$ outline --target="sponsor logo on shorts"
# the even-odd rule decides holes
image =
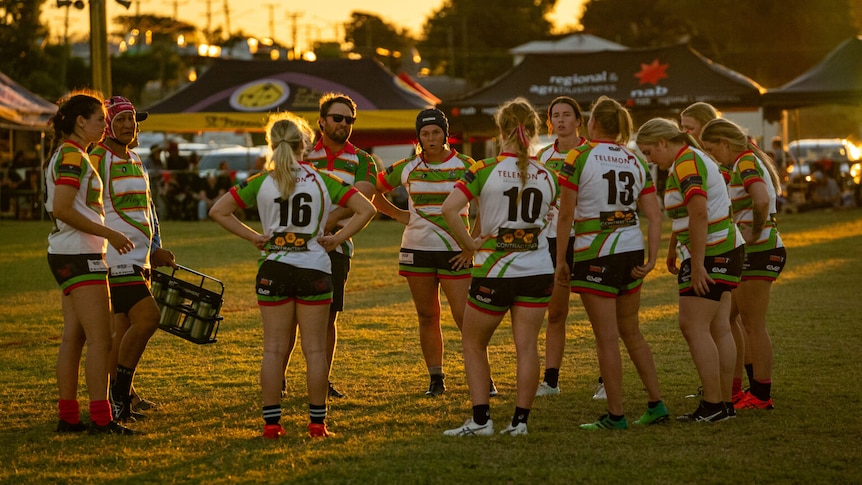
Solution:
[[[135,273],[133,265],[129,264],[121,264],[114,267],[110,268],[110,272],[111,276],[118,276],[131,275]]]
[[[492,289],[487,287],[481,286],[478,289],[479,292],[482,293],[491,295],[495,293],[495,290]]]
[[[412,265],[414,262],[414,254],[412,253],[403,252],[399,252],[399,263]]]
[[[601,283],[603,280],[603,278],[590,275],[587,275],[586,278],[587,281],[590,281],[596,283]]]
[[[601,273],[601,274],[605,273],[606,269],[605,267],[593,265],[589,265],[589,272],[594,273]]]
[[[723,267],[713,267],[711,271],[711,272],[725,274],[728,272],[728,269]]]
[[[727,264],[730,262],[730,258],[724,257],[715,257],[714,259],[714,263],[717,264]]]
[[[784,260],[785,259],[781,256],[775,255],[770,255],[769,257],[769,261],[772,262],[783,262]]]
[[[486,303],[491,303],[492,301],[493,300],[489,297],[482,297],[481,295],[477,295],[475,298],[479,301]]]
[[[88,268],[90,272],[107,272],[107,269],[105,261],[101,259],[96,260],[87,260]]]
[[[777,272],[781,270],[781,268],[780,266],[772,265],[767,265],[766,268],[768,270]]]
[[[271,291],[267,289],[258,288],[257,293],[261,295],[267,296],[271,294]]]

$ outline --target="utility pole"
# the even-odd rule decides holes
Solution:
[[[223,7],[225,19],[225,28],[226,34],[229,38],[231,36],[230,17],[230,13],[228,0],[223,0]]]
[[[180,3],[184,4],[188,3],[188,0],[181,2],[177,0],[165,0],[173,4],[173,19],[174,21],[178,21],[178,8],[180,4]]]
[[[268,37],[273,40],[275,39],[275,32],[274,9],[277,4],[264,4],[268,8],[269,14],[269,23],[268,21],[269,29],[269,33]]]
[[[285,15],[291,20],[292,38],[292,44],[291,48],[293,53],[293,58],[295,59],[299,52],[297,45],[298,39],[298,34],[297,19],[304,14],[301,12],[289,12]]]
[[[212,31],[211,27],[212,19],[212,15],[211,6],[212,0],[206,0],[206,24],[205,35],[207,43],[212,43],[211,35]]]
[[[101,92],[104,96],[112,96],[110,64],[110,60],[107,43],[107,23],[106,0],[90,0],[90,39],[92,74],[92,81],[94,89]]]

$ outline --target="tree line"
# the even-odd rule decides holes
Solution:
[[[746,75],[766,87],[777,87],[807,70],[848,37],[862,33],[862,0],[655,0],[651,2],[633,2],[629,0],[587,0],[579,30],[634,48],[654,47],[685,42],[710,59]],[[376,15],[354,10],[345,29],[344,43],[365,57],[375,57],[397,74],[417,52],[429,74],[466,78],[474,89],[497,78],[513,66],[509,49],[530,41],[559,39],[576,31],[554,34],[548,17],[558,0],[448,0],[427,16],[421,33],[416,39],[406,30]],[[90,70],[83,60],[69,57],[66,46],[49,43],[49,28],[39,20],[48,0],[0,0],[0,70],[37,94],[53,100],[72,88],[90,85]],[[111,59],[114,90],[139,103],[146,83],[158,80],[166,93],[183,82],[189,69],[208,61],[179,53],[175,47],[177,33],[193,36],[199,31],[190,24],[154,15],[122,16],[115,19],[126,29],[152,30],[151,48],[144,51],[130,50]],[[245,41],[242,32],[235,32],[221,44],[229,45]]]

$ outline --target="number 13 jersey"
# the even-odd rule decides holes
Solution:
[[[592,141],[569,152],[559,177],[560,184],[577,192],[577,204],[574,215],[575,245],[575,261],[584,261],[610,255],[643,250],[644,243],[637,212],[637,202],[640,196],[655,191],[646,163],[628,149],[615,143]]]
[[[559,186],[554,174],[533,158],[528,161],[526,182],[522,182],[516,156],[510,153],[502,153],[499,157],[482,160],[473,165],[455,187],[463,192],[470,201],[475,197],[479,198],[480,226],[482,234],[492,235],[482,246],[475,256],[472,276],[486,278],[510,278],[550,274],[554,272],[544,231],[548,224],[546,217],[550,206],[558,198]]]

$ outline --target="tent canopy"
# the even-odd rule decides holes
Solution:
[[[778,88],[768,90],[763,97],[764,106],[770,108],[786,109],[825,104],[862,104],[862,37],[854,37],[845,41],[825,57],[821,62],[788,83]]]
[[[525,56],[524,61],[486,87],[442,104],[456,132],[486,132],[493,129],[492,116],[498,105],[517,96],[526,97],[537,109],[544,110],[556,96],[566,95],[576,99],[585,110],[601,95],[606,95],[620,102],[630,110],[655,110],[680,109],[698,101],[708,102],[719,108],[754,108],[759,106],[762,89],[756,82],[734,71],[710,61],[685,44],[659,48],[637,49],[567,54],[533,54]]]
[[[48,121],[58,109],[56,105],[45,100],[34,94],[12,80],[4,74],[0,72],[0,128],[18,130],[26,130],[39,131],[46,130],[48,126]]]
[[[313,62],[297,61],[261,61],[219,60],[195,81],[171,96],[147,108],[150,116],[142,125],[145,130],[173,132],[232,131],[262,132],[270,112],[291,111],[315,124],[318,117],[319,97],[327,92],[338,92],[348,95],[356,102],[358,111],[352,141],[363,140],[365,145],[411,142],[415,137],[415,117],[420,110],[434,106],[434,102],[371,59],[354,60],[333,59]]]

